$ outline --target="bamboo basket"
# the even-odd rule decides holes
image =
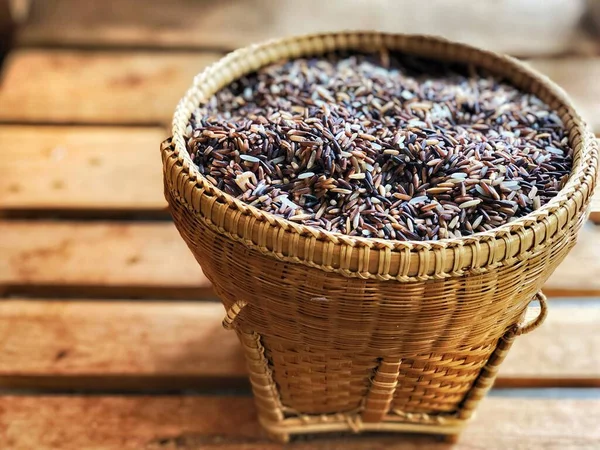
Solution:
[[[173,137],[162,144],[165,192],[175,223],[227,310],[223,325],[237,332],[244,350],[260,422],[271,436],[286,442],[291,434],[337,431],[404,431],[457,436],[493,383],[499,365],[516,337],[539,326],[546,316],[546,302],[540,288],[575,243],[578,230],[585,221],[597,171],[597,149],[594,138],[560,88],[517,60],[433,37],[367,32],[345,32],[283,39],[245,48],[231,53],[199,74],[176,110],[173,121]],[[342,49],[373,51],[383,48],[421,56],[474,64],[508,80],[524,90],[535,94],[557,111],[568,129],[569,140],[574,149],[574,166],[567,184],[552,201],[533,213],[491,231],[457,239],[428,242],[409,242],[345,236],[293,223],[245,204],[214,187],[198,172],[186,150],[184,137],[189,118],[196,106],[235,79],[274,61]],[[525,318],[531,299],[539,299],[536,318]]]

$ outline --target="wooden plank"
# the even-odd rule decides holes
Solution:
[[[209,282],[201,273],[200,269],[172,223],[114,222],[102,222],[0,221],[0,246],[3,256],[0,260],[0,293],[16,295],[62,295],[114,297],[119,298],[132,296],[182,298],[196,299],[212,295]],[[600,278],[594,275],[600,271],[598,255],[600,242],[600,229],[592,225],[581,232],[578,245],[551,277],[543,289],[550,296],[600,296]]]
[[[110,389],[138,391],[152,389],[177,390],[192,388],[248,386],[244,360],[236,335],[223,329],[221,323],[225,313],[221,303],[101,301],[69,301],[4,299],[0,304],[0,341],[2,345],[2,357],[0,361],[0,387],[103,390]]]
[[[530,334],[517,338],[506,359],[501,366],[496,386],[509,387],[573,386],[600,386],[600,333],[598,333],[600,320],[600,310],[597,303],[578,307],[564,306],[557,306],[550,302],[548,316],[543,325]]]
[[[154,449],[163,448],[192,449],[282,449],[282,445],[269,441],[259,427],[252,399],[239,397],[160,397],[4,396],[1,397],[0,424],[4,431],[0,436],[0,446],[13,449],[50,448]],[[555,448],[563,450],[587,448],[596,448],[600,438],[600,430],[597,426],[600,415],[600,400],[565,400],[489,398],[483,401],[476,416],[464,431],[454,449],[538,449]],[[399,434],[339,435],[324,435],[296,440],[284,448],[326,450],[389,449],[405,450],[418,448],[449,449],[449,444],[440,442],[433,436]]]
[[[94,52],[73,51],[17,50],[9,54],[5,63],[2,84],[0,91],[0,121],[5,122],[124,124],[164,125],[170,121],[176,104],[191,84],[194,76],[208,64],[217,59],[219,55],[211,53]]]
[[[600,229],[590,224],[582,229],[578,237],[578,241],[576,245],[561,264],[550,277],[543,288],[544,292],[551,296],[575,297],[580,296],[585,296],[596,297],[600,296],[600,279],[596,276],[600,271],[600,261],[598,257],[600,249],[596,246],[600,245]]]
[[[598,112],[600,109],[600,84],[597,82],[600,77],[600,58],[563,58],[561,59],[538,59],[529,61],[532,67],[540,71],[561,86],[572,99],[578,109],[578,111],[593,129],[596,134],[600,134],[600,116]]]
[[[0,340],[2,344],[2,357],[0,361],[0,388],[58,389],[94,391],[110,389],[115,390],[146,391],[150,389],[176,390],[239,387],[249,389],[243,356],[235,334],[220,327],[225,309],[218,303],[108,301],[5,299],[0,304]],[[496,386],[507,387],[573,386],[600,386],[600,335],[595,332],[600,318],[600,308],[591,306],[582,308],[557,306],[551,304],[547,323],[533,333],[518,339],[501,369]]]
[[[25,293],[29,294],[126,297],[137,296],[199,299],[212,296],[212,289],[172,223],[150,222],[110,223],[98,222],[0,222],[0,247],[3,256],[0,260],[0,292],[3,288],[6,293]]]
[[[432,33],[499,51],[522,55],[535,55],[585,51],[587,47],[581,42],[592,42],[579,28],[579,20],[585,9],[584,0],[566,2],[562,1],[529,0],[525,2],[499,1],[491,2],[474,2],[465,9],[463,0],[451,0],[430,3],[417,0],[403,0],[371,2],[366,0],[332,1],[307,0],[300,2],[293,0],[241,0],[234,2],[192,2],[184,0],[151,0],[142,8],[133,0],[79,2],[75,0],[56,0],[52,2],[36,2],[29,25],[18,35],[18,45],[166,47],[203,48],[236,48],[249,43],[286,35],[348,29],[374,29],[393,32],[400,30],[407,33]]]
[[[113,216],[121,214],[141,214],[166,217],[168,215],[162,189],[162,169],[159,153],[159,143],[167,137],[167,132],[161,128],[139,128],[28,126],[1,126],[0,131],[0,140],[3,144],[3,150],[0,155],[0,210],[7,214],[38,214],[45,211],[67,215],[88,215],[98,213]]]
[[[147,217],[168,217],[162,187],[162,171],[158,148],[161,141],[167,137],[168,131],[158,128],[86,127],[76,126],[39,126],[5,125],[0,127],[0,142],[4,142],[0,157],[0,215],[15,217],[40,217],[48,214],[63,217],[108,217],[140,215]],[[596,195],[592,220],[600,216],[600,196]]]

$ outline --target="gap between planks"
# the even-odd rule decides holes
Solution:
[[[269,441],[258,424],[252,398],[214,396],[210,397],[186,397],[40,396],[0,396],[0,427],[4,430],[0,435],[0,447],[14,449],[68,448],[137,449],[226,449],[267,450],[284,449],[282,445]],[[596,447],[600,439],[600,430],[597,426],[600,415],[600,400],[558,400],[485,398],[482,402],[474,419],[468,424],[456,445],[442,443],[434,436],[399,434],[374,434],[362,435],[338,434],[297,438],[284,448],[308,450],[372,450],[383,449],[414,450],[420,448],[443,449],[530,449],[537,448],[566,450]]]
[[[112,302],[75,300],[71,301],[19,299],[4,299],[0,304],[0,341],[2,345],[2,357],[0,361],[0,388],[73,391],[82,390],[87,392],[112,390],[129,391],[169,390],[173,391],[241,388],[249,389],[243,354],[235,333],[220,327],[225,308],[219,303],[141,302],[124,301]],[[600,320],[600,309],[598,305],[582,308],[561,305],[556,307],[550,302],[549,316],[544,326],[530,335],[519,337],[500,370],[496,387],[600,387],[600,336],[595,331]]]

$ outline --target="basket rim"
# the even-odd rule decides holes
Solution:
[[[195,188],[223,200],[230,207],[245,214],[250,214],[259,221],[265,221],[304,236],[312,236],[317,239],[359,247],[391,248],[395,250],[428,250],[434,248],[449,248],[523,233],[528,228],[554,214],[568,203],[572,206],[575,194],[585,182],[592,186],[597,168],[597,159],[593,135],[563,90],[545,76],[514,58],[434,36],[368,31],[345,31],[341,32],[313,34],[276,39],[242,48],[230,53],[206,68],[195,77],[192,85],[178,104],[174,114],[172,131],[174,152],[185,178],[195,183]],[[552,199],[541,208],[504,225],[489,230],[458,238],[449,238],[432,241],[398,240],[347,235],[339,232],[332,232],[293,222],[245,203],[219,189],[200,174],[185,146],[184,134],[192,112],[201,102],[235,79],[279,59],[291,59],[301,56],[321,54],[341,47],[335,40],[344,39],[351,43],[346,48],[360,50],[393,47],[389,40],[402,40],[402,51],[428,56],[426,52],[404,48],[411,46],[443,46],[450,56],[436,58],[467,62],[482,66],[481,61],[472,61],[473,57],[488,58],[501,67],[515,73],[530,83],[536,83],[553,99],[551,107],[559,112],[567,130],[569,142],[574,149],[573,165],[566,184]],[[319,47],[318,51],[304,49],[308,44]],[[585,204],[591,195],[591,188],[582,200]],[[224,74],[225,78],[216,83],[214,77]],[[281,49],[286,46],[295,47],[293,51]],[[502,70],[490,70],[501,77]],[[458,52],[466,53],[460,58],[456,56]],[[576,204],[576,210],[582,209],[582,205]],[[280,57],[282,51],[286,56]]]

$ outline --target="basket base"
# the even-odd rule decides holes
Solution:
[[[306,414],[283,405],[259,333],[235,328],[243,346],[247,362],[260,424],[272,439],[282,442],[288,442],[292,434],[312,434],[332,432],[397,432],[442,435],[445,441],[451,443],[456,442],[461,431],[474,415],[474,409],[492,386],[499,368],[522,326],[517,326],[509,329],[499,340],[496,347],[462,401],[460,408],[453,412],[427,413],[404,412],[389,407],[390,395],[386,395],[383,400],[367,395],[364,404],[352,411],[324,414]],[[377,380],[377,373],[372,383],[379,381],[379,389],[370,391],[379,395],[393,393],[396,384]],[[375,408],[368,409],[370,399],[376,399]],[[380,389],[390,385],[392,390]]]
[[[301,435],[340,432],[346,432],[359,433],[363,432],[410,433],[438,435],[446,442],[453,443],[457,441],[464,426],[469,420],[456,420],[449,424],[429,424],[400,422],[391,417],[387,420],[371,423],[363,422],[355,415],[345,415],[339,414],[334,416],[323,415],[319,416],[308,416],[288,418],[278,422],[273,422],[259,418],[261,424],[270,438],[278,442],[287,443],[292,435]]]
[[[286,433],[272,433],[266,432],[267,436],[273,441],[285,444],[289,443],[291,438],[290,434]],[[460,434],[440,434],[439,439],[444,442],[450,444],[456,444],[460,438]],[[405,433],[409,434],[408,432]]]

